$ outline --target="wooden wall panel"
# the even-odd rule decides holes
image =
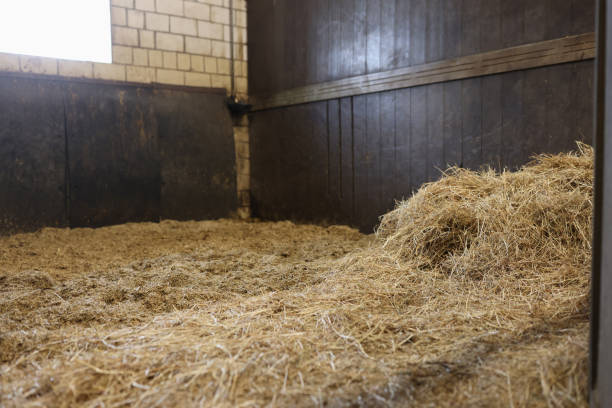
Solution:
[[[0,178],[0,234],[22,231],[33,231],[45,226],[63,227],[67,224],[65,207],[66,203],[65,177],[66,157],[63,94],[58,84],[32,79],[0,78],[0,161],[1,165]]]
[[[349,223],[370,232],[381,215],[392,207],[394,200],[408,197],[425,182],[437,179],[447,166],[454,165],[475,169],[486,166],[517,168],[539,152],[556,152],[574,148],[576,139],[591,142],[592,122],[593,61],[582,61],[362,95],[255,112],[251,116],[253,201],[256,215],[267,218]],[[491,51],[514,46],[591,32],[594,28],[594,2],[589,0],[460,0],[360,0],[316,1],[308,8],[299,0],[262,0],[249,4],[249,36],[256,44],[249,56],[250,86],[254,96],[269,95],[307,85]],[[268,36],[281,20],[288,31],[280,39]],[[257,53],[263,43],[284,49]],[[283,80],[285,72],[293,73],[290,80]],[[325,115],[320,114],[318,105],[325,106]],[[269,61],[272,54],[285,57]]]

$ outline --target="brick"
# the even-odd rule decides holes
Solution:
[[[203,55],[210,55],[211,51],[211,40],[206,39],[202,39],[190,37],[186,37],[186,51],[189,53]]]
[[[220,24],[200,21],[198,23],[198,36],[204,38],[208,38],[212,39],[223,40],[224,34],[224,26]]]
[[[190,55],[186,54],[178,54],[177,57],[177,61],[178,69],[180,70],[189,71],[191,68],[191,60]]]
[[[241,159],[236,161],[236,169],[238,174],[245,175],[249,175],[250,173],[250,164],[249,160],[243,159]]]
[[[155,48],[155,41],[154,32],[152,31],[140,30],[139,34],[140,36],[140,47],[143,48]]]
[[[234,8],[234,9],[241,10],[245,10],[247,9],[246,0],[234,0],[233,4]]]
[[[211,81],[212,87],[229,89],[231,86],[231,79],[229,75],[222,75],[214,74],[216,75],[211,75]]]
[[[172,34],[160,33],[156,33],[156,48],[158,49],[170,51],[183,51],[184,49],[183,37],[178,35]]]
[[[250,155],[249,148],[249,144],[247,143],[236,143],[235,147],[236,151],[236,156],[239,158],[245,159],[249,159]]]
[[[126,25],[127,21],[126,16],[126,10],[125,8],[117,7],[113,7],[115,6],[111,7],[111,24],[114,25],[119,25],[123,26]]]
[[[172,69],[176,69],[177,67],[177,54],[173,52],[163,52],[163,67],[165,68]]]
[[[224,5],[223,0],[198,0],[198,1],[212,5],[221,6],[223,6]]]
[[[144,49],[135,48],[134,50],[133,48],[133,64],[139,66],[148,66],[148,51]]]
[[[195,36],[197,35],[196,21],[195,20],[178,17],[170,17],[170,31],[174,33]]]
[[[195,19],[206,20],[210,20],[210,6],[206,4],[202,4],[191,2],[184,2],[184,13],[186,17]]]
[[[246,126],[236,126],[233,128],[234,134],[234,138],[236,143],[249,143],[249,128]]]
[[[125,66],[121,65],[94,63],[93,70],[94,74],[94,78],[108,80],[125,81]]]
[[[159,83],[171,84],[180,85],[185,85],[185,80],[184,73],[179,71],[171,70],[157,69],[156,78]]]
[[[116,6],[128,8],[133,8],[134,4],[133,0],[112,0],[111,4],[114,6]]]
[[[230,60],[224,59],[219,58],[218,60],[217,58],[217,72],[220,74],[225,74],[230,75],[231,73],[231,67]]]
[[[210,75],[206,74],[189,72],[185,74],[185,84],[189,86],[207,87],[211,87],[211,80]]]
[[[247,46],[245,45],[238,44],[234,44],[234,56],[236,60],[240,60],[245,61],[247,60]]]
[[[112,26],[112,40],[113,44],[133,46],[138,46],[138,31],[135,29],[126,27]]]
[[[20,70],[23,72],[41,74],[58,75],[58,63],[56,59],[39,57],[31,56],[22,56],[19,58],[20,62]],[[1,55],[0,58],[1,61]]]
[[[136,0],[135,7],[136,9],[146,11],[155,11],[155,0]]]
[[[183,0],[156,0],[156,12],[162,13],[183,16]]]
[[[133,60],[132,59],[132,48],[128,47],[118,46],[112,46],[112,59],[113,63],[127,64],[131,64]]]
[[[234,13],[235,26],[240,27],[247,27],[247,15],[245,11],[241,11],[237,10]]]
[[[127,81],[133,82],[146,83],[150,83],[155,81],[155,68],[137,67],[132,67],[128,66],[126,69],[127,77]]]
[[[144,12],[136,10],[128,10],[127,15],[128,26],[136,28],[144,28],[145,20],[145,16]]]
[[[58,69],[59,75],[72,77],[93,78],[93,63],[80,61],[75,61],[59,60]]]
[[[204,72],[204,57],[202,56],[192,55],[191,58],[191,66],[194,71],[200,72]]]
[[[161,51],[151,50],[149,50],[149,65],[152,67],[162,67],[163,65],[163,55]]]
[[[247,78],[236,78],[235,83],[236,87],[236,91],[243,94],[247,94],[248,92],[248,83]]]
[[[246,28],[243,28],[235,27],[234,32],[234,42],[237,43],[243,44],[247,43],[247,32]]]
[[[169,17],[165,15],[162,15],[154,13],[146,13],[146,27],[148,30],[159,31],[169,31]]]
[[[217,73],[217,59],[212,57],[205,57],[204,61],[205,65],[205,71],[209,73]]]
[[[212,44],[211,55],[217,57],[226,58],[230,58],[230,44],[226,42],[220,41],[212,41]]]
[[[220,7],[213,6],[212,5],[211,10],[210,20],[213,22],[224,24],[229,24],[230,22],[230,16],[229,9]]]

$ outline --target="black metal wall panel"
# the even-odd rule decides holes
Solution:
[[[66,218],[65,173],[66,162],[65,149],[64,109],[61,89],[57,84],[33,79],[8,78],[0,81],[0,233],[9,233],[19,231],[32,231],[45,226],[65,226],[67,222]]]
[[[194,93],[172,90],[155,90],[154,101],[161,159],[161,218],[181,220],[195,220],[228,217],[237,207],[235,152],[231,119],[226,107],[224,95],[220,94],[203,97],[201,93]]]

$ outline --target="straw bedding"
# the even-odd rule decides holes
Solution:
[[[0,405],[9,406],[434,406],[586,406],[586,395],[592,169],[592,149],[581,144],[577,153],[540,157],[516,173],[450,169],[440,181],[426,185],[384,217],[374,238],[343,227],[296,226],[290,223],[242,223],[230,221],[129,225],[93,230],[47,230],[0,239]]]

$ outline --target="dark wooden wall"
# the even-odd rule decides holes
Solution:
[[[435,180],[448,165],[476,168],[486,164],[514,168],[526,162],[534,153],[563,151],[574,148],[576,140],[591,141],[592,121],[593,61],[583,61],[378,93],[317,102],[256,112],[251,115],[251,164],[253,209],[256,215],[268,219],[347,223],[371,232],[380,216],[393,207],[395,200],[407,197],[424,182]],[[594,0],[312,0],[258,0],[249,2],[249,88],[253,95],[267,95],[300,86],[415,65],[594,31]]]
[[[35,230],[47,226],[94,227],[127,222],[218,218],[231,215],[237,207],[235,157],[231,118],[225,106],[224,92],[116,83],[73,81],[44,77],[27,77],[5,74],[0,77],[0,233]]]

